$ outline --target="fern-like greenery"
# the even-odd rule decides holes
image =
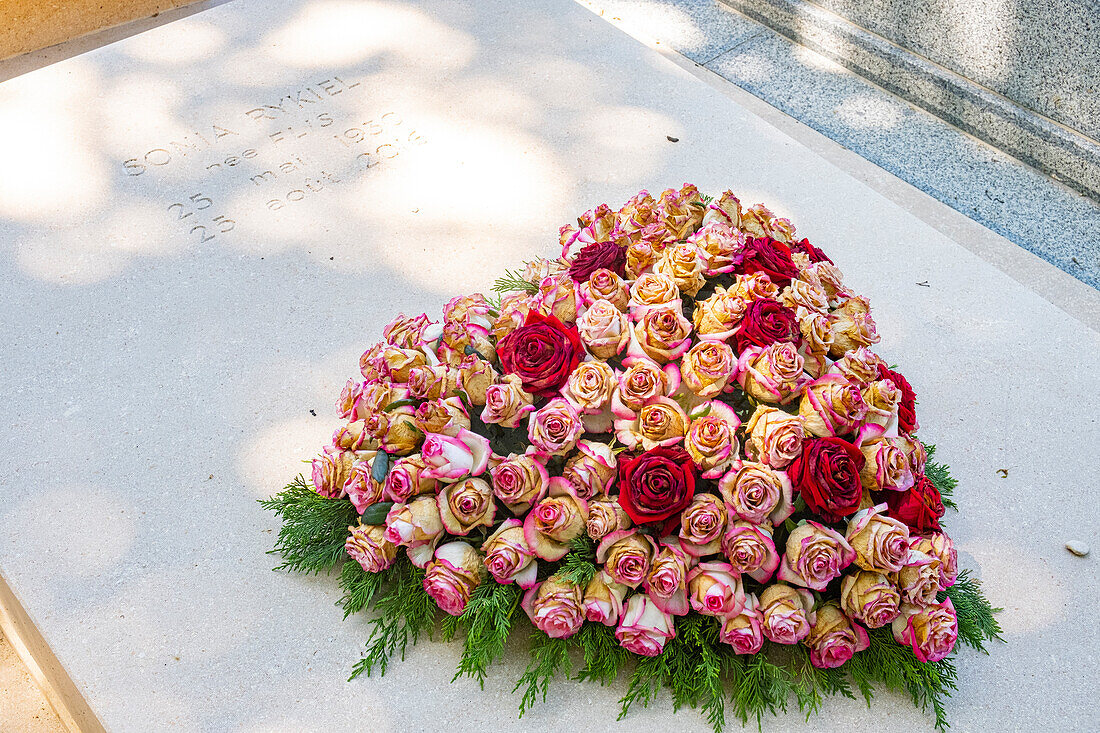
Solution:
[[[523,273],[519,271],[505,270],[505,274],[497,279],[492,287],[493,292],[502,293],[517,292],[536,293],[539,289],[537,285],[523,278]]]
[[[955,584],[940,594],[939,601],[946,597],[950,597],[955,608],[958,620],[958,640],[982,652],[988,653],[985,648],[985,643],[994,640],[1005,642],[1001,635],[1002,630],[994,615],[1003,608],[993,608],[988,600],[982,594],[980,581],[971,577],[968,568],[959,574]]]
[[[423,589],[424,570],[413,566],[405,557],[400,557],[388,571],[390,583],[373,604],[379,615],[371,621],[366,653],[353,667],[349,681],[365,673],[368,677],[377,669],[380,675],[384,675],[391,658],[398,653],[403,660],[409,646],[415,644],[421,636],[429,634],[435,626],[436,604]]]
[[[937,446],[925,444],[927,459],[925,467],[925,474],[940,493],[944,506],[955,510],[959,509],[953,498],[954,491],[958,484],[957,480],[951,476],[948,466],[932,460]]]
[[[266,509],[274,511],[282,520],[283,524],[279,531],[274,548],[268,553],[281,555],[283,561],[274,569],[308,573],[315,573],[332,569],[345,557],[344,547],[348,526],[358,522],[358,514],[350,500],[325,498],[317,494],[302,475],[298,475],[282,492],[259,503]]]
[[[551,680],[561,674],[569,676],[571,669],[571,663],[568,652],[570,644],[568,640],[551,638],[536,629],[531,635],[531,661],[526,670],[514,687],[513,692],[523,689],[519,712],[521,718],[540,698],[545,702]]]
[[[467,629],[463,653],[453,680],[461,676],[476,677],[482,689],[489,665],[501,656],[520,602],[521,590],[515,584],[503,585],[493,582],[484,582],[475,589],[459,621]]]
[[[581,534],[570,542],[570,550],[563,559],[561,566],[557,573],[560,578],[577,584],[584,588],[598,570],[595,564],[596,549],[595,545],[587,535]]]

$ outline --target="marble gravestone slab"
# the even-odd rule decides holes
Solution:
[[[1010,641],[987,658],[964,651],[950,718],[959,730],[1100,730],[1094,689],[1098,680],[1095,559],[1069,556],[1064,541],[1097,538],[1098,334],[676,65],[568,0],[397,3],[348,0],[240,0],[0,85],[0,425],[0,570],[108,731],[344,731],[472,730],[707,730],[701,717],[660,704],[615,723],[615,703],[625,688],[562,683],[521,722],[511,687],[526,665],[523,641],[514,643],[481,692],[472,680],[450,684],[459,645],[423,643],[383,678],[344,682],[365,636],[366,618],[341,621],[335,578],[271,574],[275,521],[256,504],[299,471],[335,428],[332,401],[364,350],[397,311],[436,313],[451,295],[486,288],[502,269],[553,251],[557,227],[593,205],[691,181],[714,193],[732,187],[748,203],[766,201],[839,262],[853,288],[870,297],[883,339],[880,351],[917,385],[923,431],[960,478],[960,514],[948,519],[964,565],[983,577]],[[835,700],[809,725],[796,712],[765,724],[774,731],[928,730],[930,721],[900,697],[883,694],[869,710],[861,701]]]

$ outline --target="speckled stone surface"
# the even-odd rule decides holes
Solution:
[[[1062,546],[1071,538],[1095,544],[1100,520],[1089,508],[1100,499],[1091,475],[1098,443],[1099,334],[699,79],[571,1],[393,4],[242,0],[0,85],[0,269],[0,353],[3,359],[0,569],[110,731],[459,731],[708,730],[701,717],[663,702],[614,721],[623,687],[561,683],[521,722],[510,689],[527,664],[518,638],[481,691],[472,680],[450,684],[459,645],[423,643],[382,678],[344,682],[365,635],[368,618],[341,619],[335,578],[271,574],[274,521],[255,504],[300,469],[336,427],[331,402],[366,347],[396,311],[436,313],[451,295],[488,286],[495,274],[554,248],[557,227],[599,201],[616,205],[634,192],[693,181],[706,190],[734,189],[748,202],[765,201],[840,263],[852,287],[872,300],[886,359],[901,366],[918,391],[923,432],[958,475],[961,513],[948,519],[963,563],[983,579],[1010,642],[987,656],[963,652],[959,690],[948,709],[956,731],[1100,729],[1094,686],[1100,671],[1093,606],[1100,589],[1094,556],[1074,558]],[[795,711],[766,724],[771,731],[931,730],[930,720],[900,696],[882,694],[871,708],[856,700],[830,700],[811,724]]]
[[[883,2],[866,2],[859,0],[815,0],[816,3],[867,29],[1014,100],[1024,106],[1100,140],[1100,8],[1094,0],[928,0],[887,0]]]

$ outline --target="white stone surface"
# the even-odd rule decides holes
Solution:
[[[450,683],[458,645],[424,643],[383,678],[344,682],[365,636],[365,617],[341,622],[335,578],[271,574],[274,521],[254,501],[276,490],[326,441],[335,423],[331,403],[363,349],[396,311],[437,312],[449,295],[486,287],[498,271],[554,249],[557,227],[602,200],[615,206],[643,186],[654,191],[689,180],[714,193],[730,186],[747,202],[766,201],[838,261],[854,288],[871,297],[887,360],[899,364],[918,390],[922,434],[957,473],[961,513],[947,520],[964,564],[984,579],[1010,642],[985,657],[964,650],[950,716],[956,730],[1100,730],[1096,560],[1069,555],[1063,544],[1097,537],[1100,335],[689,73],[567,0],[425,3],[240,0],[0,85],[0,351],[3,367],[0,420],[9,436],[0,449],[0,569],[110,731],[310,731],[707,729],[699,716],[663,703],[615,723],[615,703],[625,688],[563,683],[522,722],[510,689],[526,664],[518,641],[481,691],[469,680]],[[927,730],[931,721],[900,697],[883,694],[873,705],[834,699],[811,724],[796,713],[764,722],[768,730]]]

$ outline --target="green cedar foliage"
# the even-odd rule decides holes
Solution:
[[[521,271],[506,270],[504,275],[496,279],[492,289],[495,293],[506,293],[518,291],[533,293],[538,292],[539,289],[537,285],[524,279]]]
[[[349,526],[358,523],[358,514],[350,500],[325,498],[317,494],[301,474],[280,493],[259,503],[266,509],[274,511],[283,521],[274,548],[268,553],[281,555],[283,562],[274,569],[308,573],[331,570],[345,557],[344,546]]]
[[[980,581],[970,577],[970,572],[968,568],[959,574],[955,584],[939,595],[939,600],[950,596],[958,618],[958,640],[986,654],[985,642],[994,640],[1005,641],[1001,636],[1002,630],[994,615],[1003,608],[993,608],[988,600],[982,594]]]
[[[925,474],[941,494],[942,502],[946,508],[959,509],[953,498],[954,491],[958,484],[957,480],[951,476],[948,466],[932,460],[937,446],[925,444],[927,459],[925,467]]]

